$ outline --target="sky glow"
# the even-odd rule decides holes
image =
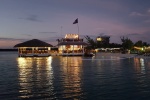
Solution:
[[[78,31],[77,25],[73,23],[76,18],[78,18],[79,32],[80,37],[83,37],[87,35],[91,37],[96,39],[97,36],[102,35],[106,35],[110,36],[110,42],[121,43],[120,37],[124,36],[130,38],[134,42],[141,40],[150,43],[150,38],[149,40],[150,34],[150,0],[0,0],[0,48],[12,48],[15,44],[26,41],[32,39],[39,39],[54,45],[57,43],[56,39],[64,38],[66,34],[72,33],[77,35]]]

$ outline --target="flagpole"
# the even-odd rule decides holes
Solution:
[[[73,23],[73,24],[77,24],[78,32],[78,36],[79,34],[79,28],[78,21],[78,17]]]
[[[78,33],[79,35],[79,26],[77,22]]]

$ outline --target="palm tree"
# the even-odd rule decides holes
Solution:
[[[88,44],[90,45],[86,48],[89,49],[95,49],[97,47],[97,43],[92,39],[88,36],[85,36],[86,39]]]
[[[129,38],[121,37],[122,44],[123,50],[129,50],[133,49],[134,44],[133,43]]]

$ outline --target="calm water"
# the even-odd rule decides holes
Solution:
[[[0,52],[0,100],[32,99],[45,100],[58,100],[62,99],[81,100],[136,100],[150,100],[150,58],[139,57],[129,58],[122,58],[110,56],[110,57],[101,56],[97,55],[95,58],[73,57],[61,57],[57,56],[53,57],[45,57],[37,58],[39,57],[31,58],[30,57],[24,58],[17,58],[17,52]]]

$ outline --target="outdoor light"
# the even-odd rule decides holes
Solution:
[[[102,41],[102,38],[97,38],[97,41]]]

